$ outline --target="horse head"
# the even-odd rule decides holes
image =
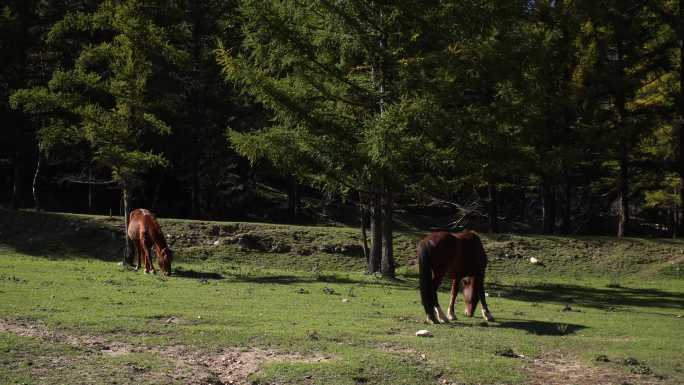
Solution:
[[[173,259],[173,253],[171,249],[167,247],[162,249],[158,259],[158,262],[163,273],[167,275],[171,275],[171,263]]]
[[[471,276],[463,279],[463,291],[465,307],[465,315],[468,317],[472,317],[478,304],[480,297],[477,292],[478,282],[481,278],[476,276]]]

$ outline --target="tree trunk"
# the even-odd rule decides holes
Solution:
[[[383,210],[384,217],[382,233],[383,238],[384,248],[381,263],[381,272],[384,277],[395,279],[395,263],[393,253],[393,215],[392,195],[388,188],[388,190],[385,195]]]
[[[94,202],[92,178],[92,167],[89,167],[88,170],[88,212],[93,214],[94,210]]]
[[[563,184],[562,209],[561,207],[562,213],[560,231],[561,234],[570,234],[571,230],[571,209],[572,201],[571,194],[572,188],[566,165],[565,167],[564,165],[562,174],[563,176]]]
[[[288,178],[288,213],[291,220],[296,222],[299,218],[299,209],[299,190],[297,180],[293,175]]]
[[[200,188],[199,184],[199,161],[196,155],[192,162],[193,162],[192,167],[191,197],[191,217],[195,219],[200,219],[200,203],[199,192]]]
[[[129,266],[133,265],[133,250],[134,246],[132,240],[128,236],[127,231],[130,217],[130,213],[132,209],[130,205],[130,193],[125,184],[122,189],[123,200],[124,208],[124,230],[125,248],[123,258],[123,266]]]
[[[381,198],[379,194],[374,194],[372,198],[371,207],[371,226],[372,242],[368,267],[369,273],[374,273],[379,271],[382,257],[382,215]]]
[[[620,175],[618,183],[618,220],[617,237],[622,237],[626,235],[629,221],[629,191],[628,170],[628,166],[625,153],[620,160]]]
[[[672,238],[677,238],[680,231],[680,226],[679,209],[678,204],[675,199],[672,203],[671,211],[670,215],[672,226],[671,232]],[[673,192],[676,197],[677,192],[677,188],[675,187]]]
[[[620,131],[616,133],[617,135],[617,142],[619,154],[618,201],[618,212],[617,237],[623,237],[626,233],[629,220],[629,207],[628,154],[631,143],[631,127],[628,123],[626,106],[627,102],[624,86],[626,75],[624,53],[624,47],[621,41],[624,41],[624,31],[627,27],[625,25],[626,21],[618,20],[616,27],[616,34],[618,39],[617,50],[617,78],[622,81],[617,83],[615,90],[615,107],[617,114],[616,128]]]
[[[672,208],[667,210],[668,216],[669,216],[671,225],[670,228],[671,237],[676,239],[677,235],[678,224],[677,221],[677,209],[676,205],[673,204]]]
[[[542,184],[543,216],[543,234],[553,234],[555,229],[556,208],[556,204],[555,193],[554,188],[545,180]]]
[[[38,182],[41,166],[42,155],[40,150],[38,150],[36,167],[32,183],[32,191],[34,202],[34,208],[37,210],[41,210],[40,200],[39,199],[39,187]]]
[[[149,207],[150,207],[152,211],[156,211],[158,203],[161,190],[161,186],[164,180],[164,173],[162,172],[159,177],[154,189],[153,196],[152,200]]]
[[[366,260],[368,265],[370,265],[370,252],[368,247],[367,230],[370,224],[370,221],[368,209],[361,201],[361,234],[363,253],[364,257]]]
[[[193,137],[190,152],[192,155],[192,183],[191,210],[193,218],[199,219],[207,214],[206,207],[202,206],[201,192],[203,183],[200,176],[202,159],[206,156],[205,151],[207,119],[205,101],[203,97],[204,90],[193,82],[188,89],[188,98],[191,122],[190,123]],[[202,55],[202,40],[204,32],[203,23],[206,19],[202,9],[202,2],[192,2],[187,3],[190,14],[191,26],[191,56],[193,72],[196,72],[198,76],[202,75],[200,68],[203,60]],[[206,203],[206,194],[203,201]]]
[[[20,205],[20,194],[22,171],[20,158],[20,154],[16,153],[14,158],[13,165],[13,182],[11,198],[10,207],[13,209],[18,209]]]
[[[680,51],[680,75],[679,111],[679,136],[678,140],[679,148],[678,158],[679,162],[679,174],[681,181],[680,195],[679,214],[681,219],[679,222],[679,234],[684,234],[684,228],[680,227],[684,224],[684,0],[679,0],[679,29]]]
[[[495,183],[489,181],[488,188],[488,201],[489,231],[491,233],[496,233],[499,231],[498,226],[498,216],[497,187]]]
[[[520,194],[520,202],[521,200],[520,207],[520,222],[525,223],[526,223],[527,219],[527,196],[525,192],[524,186]]]

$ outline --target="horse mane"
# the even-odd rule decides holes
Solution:
[[[159,246],[160,249],[169,248],[164,235],[158,223],[153,217],[153,221],[149,221],[149,228],[148,228],[150,236],[153,238],[152,241]]]

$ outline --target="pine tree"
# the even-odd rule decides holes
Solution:
[[[628,231],[630,216],[630,199],[634,194],[631,184],[635,170],[633,166],[638,157],[638,144],[655,126],[650,105],[638,102],[639,91],[651,81],[653,74],[663,70],[664,66],[663,58],[667,56],[667,42],[661,39],[662,28],[657,22],[655,16],[646,5],[640,2],[616,1],[605,1],[602,7],[592,8],[592,14],[597,26],[597,42],[600,48],[599,64],[605,92],[608,97],[606,101],[610,107],[611,115],[607,117],[605,127],[608,133],[618,139],[613,142],[609,156],[613,158],[617,171],[616,183],[618,212],[617,236],[624,236]]]
[[[64,1],[57,4],[31,0],[5,1],[0,8],[0,65],[0,119],[3,123],[3,128],[0,132],[0,158],[7,158],[13,167],[11,206],[18,207],[27,201],[22,198],[27,171],[38,161],[33,178],[33,186],[34,208],[40,208],[38,189],[38,182],[41,159],[40,154],[45,148],[38,152],[35,146],[44,147],[43,142],[36,137],[37,127],[53,124],[49,121],[36,120],[11,108],[9,99],[11,94],[20,89],[33,86],[46,81],[57,64],[61,63],[61,58],[45,44],[44,37],[65,7],[79,7],[85,2]]]
[[[257,132],[248,134],[232,132],[230,138],[237,150],[252,160],[267,158],[274,164],[327,191],[344,195],[354,191],[362,192],[371,201],[373,243],[368,271],[380,270],[388,277],[394,277],[394,264],[392,248],[392,212],[396,198],[419,185],[420,180],[412,175],[426,175],[434,160],[443,155],[435,144],[441,138],[439,127],[443,126],[444,115],[431,90],[449,74],[433,72],[451,41],[438,32],[441,26],[453,26],[454,17],[461,9],[440,6],[439,2],[418,5],[411,2],[392,4],[349,1],[343,2],[322,1],[305,4],[294,1],[262,2],[244,1],[241,6],[245,36],[243,50],[221,48],[216,53],[227,77],[273,112],[273,125]],[[384,253],[380,258],[381,240],[384,240]]]
[[[122,1],[103,1],[92,13],[78,12],[67,14],[62,20],[55,24],[48,35],[48,41],[55,44],[82,34],[92,39],[83,46],[71,69],[55,71],[47,87],[39,87],[18,91],[12,97],[13,104],[28,112],[39,112],[55,108],[73,118],[77,125],[52,130],[54,140],[76,136],[90,145],[95,161],[112,171],[112,179],[121,187],[124,206],[124,231],[127,226],[132,191],[142,184],[145,173],[151,169],[165,166],[167,162],[163,155],[153,153],[142,148],[142,139],[145,133],[168,134],[171,128],[158,118],[149,107],[152,98],[148,85],[154,69],[153,61],[172,61],[177,59],[179,54],[165,39],[165,31],[154,23],[153,14],[160,5],[149,1],[126,0]],[[127,240],[124,263],[131,263],[132,250]]]
[[[684,234],[684,0],[650,0],[645,3],[656,17],[655,22],[667,29],[663,45],[669,46],[668,56],[669,62],[669,71],[661,80],[658,95],[662,96],[672,108],[672,113],[667,120],[674,122],[673,127],[667,128],[667,123],[661,133],[669,132],[671,137],[672,151],[671,157],[676,163],[672,170],[678,174],[680,181],[676,183],[669,179],[668,188],[664,191],[657,192],[651,196],[660,198],[649,200],[649,204],[656,206],[660,205],[672,199],[679,200],[674,206],[678,208],[679,213],[673,214],[673,223],[679,223],[679,229],[673,233]],[[679,185],[679,190],[673,197],[671,187]]]

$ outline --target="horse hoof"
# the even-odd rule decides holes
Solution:
[[[440,322],[444,323],[448,323],[448,321],[447,316],[446,316],[441,308],[442,307],[435,307],[435,309],[436,319]]]

